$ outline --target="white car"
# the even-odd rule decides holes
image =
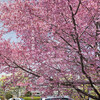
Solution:
[[[57,97],[52,97],[42,98],[39,100],[74,100],[72,99],[68,96],[61,97],[59,96],[55,96]]]

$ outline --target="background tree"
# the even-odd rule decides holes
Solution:
[[[27,91],[25,95],[27,97],[29,97],[33,94],[29,91]]]

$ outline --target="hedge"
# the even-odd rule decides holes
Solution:
[[[40,97],[33,97],[34,98],[32,99],[32,97],[24,97],[22,98],[25,100],[40,100]]]

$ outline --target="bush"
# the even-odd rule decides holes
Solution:
[[[32,99],[32,97],[24,97],[22,98],[25,100],[40,100],[40,97],[33,97],[34,98]]]
[[[33,100],[40,100],[40,97],[33,97]]]
[[[26,97],[30,97],[32,94],[29,90],[25,95]]]
[[[0,99],[3,100],[4,100],[4,97],[2,96],[0,96]]]
[[[25,97],[22,99],[27,100],[32,100],[32,98],[30,97]]]
[[[13,97],[13,95],[9,92],[7,92],[5,96],[7,100],[8,99]]]

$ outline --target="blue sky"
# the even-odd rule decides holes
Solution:
[[[5,40],[10,39],[11,39],[11,42],[18,42],[20,40],[15,37],[17,37],[15,32],[11,31],[13,32],[9,32],[9,33],[4,35],[2,38],[7,39]],[[6,2],[10,0],[1,0],[2,2]],[[2,24],[3,23],[0,23],[0,30],[2,27],[1,28]]]
[[[5,40],[10,39],[11,39],[11,42],[18,42],[19,40],[16,35],[16,33],[12,31],[13,32],[10,32],[6,34],[4,34],[2,38],[7,39]],[[0,23],[0,31],[3,27],[2,26],[2,23]],[[5,30],[6,30],[6,29],[5,28]]]
[[[7,39],[11,39],[11,42],[17,42],[21,39],[17,39],[16,33],[15,32],[11,32],[6,34],[2,37],[7,40]]]

